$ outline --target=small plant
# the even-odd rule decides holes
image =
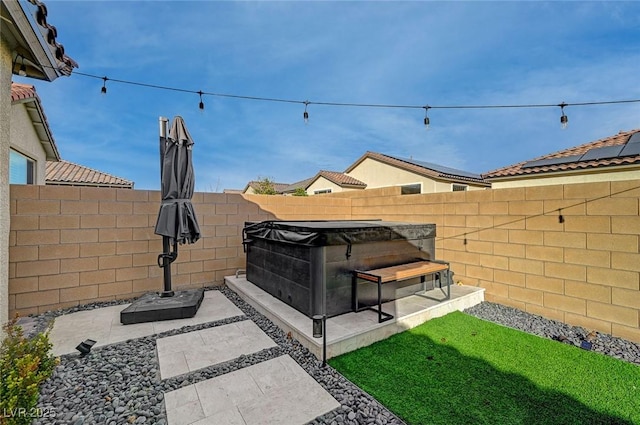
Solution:
[[[51,376],[60,359],[50,354],[51,344],[49,340],[49,334],[52,324],[50,324],[46,332],[40,333],[29,339],[25,337],[21,327],[16,324],[17,319],[13,319],[4,325],[5,337],[0,347],[0,424],[28,425],[37,417],[41,417],[36,407],[38,400],[40,384]]]

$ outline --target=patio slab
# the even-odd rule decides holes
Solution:
[[[192,318],[161,321],[126,325],[120,324],[120,312],[130,304],[125,304],[77,312],[56,317],[50,336],[50,340],[53,345],[52,352],[56,356],[78,352],[74,348],[81,342],[87,339],[92,339],[97,341],[93,348],[142,337],[170,330],[220,320],[231,317],[244,315],[244,313],[239,309],[220,292],[215,291],[206,291],[202,304],[196,315]]]
[[[377,313],[367,310],[358,313],[352,312],[327,319],[327,358],[331,358],[387,338],[392,335],[417,326],[433,318],[439,317],[456,310],[463,310],[484,301],[484,288],[459,285],[451,285],[451,299],[445,299],[444,291],[438,288],[416,295],[412,295],[388,302],[383,304],[383,310],[396,316],[391,320],[379,324]],[[224,278],[228,287],[237,293],[249,304],[268,318],[285,332],[289,333],[317,357],[322,359],[322,338],[312,338],[312,320],[308,317],[248,281],[245,276],[228,276]]]
[[[303,424],[340,406],[340,404],[312,378],[288,355],[285,355],[214,378],[196,383],[165,394],[165,405],[169,425],[184,425],[227,424],[232,425]]]
[[[269,337],[253,322],[249,320],[234,323],[157,339],[156,344],[161,379],[166,379],[227,361],[243,355],[251,354],[278,345]]]

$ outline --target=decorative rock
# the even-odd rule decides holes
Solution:
[[[340,403],[340,407],[312,421],[314,425],[374,424],[379,425],[398,425],[404,423],[387,409],[330,367],[325,367],[296,340],[287,338],[285,333],[243,301],[237,294],[225,287],[212,289],[219,290],[246,315],[193,326],[188,326],[154,335],[93,349],[90,355],[81,359],[76,355],[62,356],[60,364],[50,379],[43,383],[38,408],[56,412],[56,422],[77,425],[100,423],[111,425],[133,423],[167,424],[164,401],[164,393],[287,354],[291,356]],[[161,381],[159,377],[155,339],[237,322],[250,319],[279,345],[181,376]],[[563,334],[571,343],[578,346],[588,335],[593,346],[592,350],[640,365],[640,345],[602,334],[591,335],[584,329],[545,319],[508,307],[484,302],[466,310],[468,314],[548,338]],[[122,300],[83,306],[47,313],[36,317],[37,332],[43,332],[50,320],[62,314],[129,302]]]

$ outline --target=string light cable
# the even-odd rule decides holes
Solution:
[[[504,228],[513,224],[525,222],[529,219],[552,215],[556,213],[558,214],[558,224],[564,224],[567,219],[562,213],[563,209],[567,210],[575,207],[588,205],[594,202],[620,195],[626,193],[635,191],[640,189],[640,185],[635,185],[603,196],[590,198],[559,208],[552,209],[536,214],[532,214],[503,223],[495,225],[477,228],[472,230],[468,230],[463,233],[460,233],[448,236],[436,237],[435,242],[441,242],[463,238],[463,245],[467,245],[467,236],[489,230]]]
[[[307,106],[312,105],[339,107],[380,108],[389,109],[425,109],[424,123],[427,128],[431,122],[427,116],[429,109],[505,109],[528,108],[561,108],[561,123],[565,128],[569,118],[564,113],[564,108],[570,106],[574,107],[617,104],[640,103],[640,99],[628,99],[618,100],[560,103],[503,104],[471,105],[415,105],[343,102],[315,101],[268,97],[242,95],[225,93],[207,92],[200,90],[191,90],[182,88],[110,78],[81,72],[74,70],[72,74],[95,79],[103,80],[105,84],[107,80],[113,83],[118,83],[153,89],[201,95],[200,110],[204,107],[201,97],[206,96],[268,102],[286,103],[304,105],[305,109],[304,118],[308,120]]]

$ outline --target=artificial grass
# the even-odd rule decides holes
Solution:
[[[488,322],[460,312],[454,312],[359,350],[331,359],[329,364],[371,395],[409,424],[582,424],[640,424],[640,367],[613,358]]]

